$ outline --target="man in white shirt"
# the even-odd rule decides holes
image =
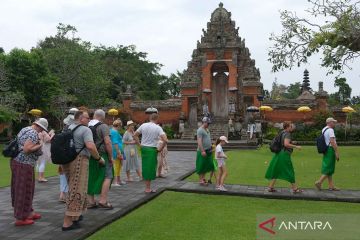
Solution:
[[[150,122],[142,124],[135,132],[134,137],[135,141],[139,144],[139,135],[142,135],[141,143],[142,165],[142,170],[143,178],[145,181],[146,188],[145,189],[145,193],[152,193],[157,191],[151,189],[151,180],[155,180],[156,176],[157,160],[157,156],[158,152],[161,152],[166,145],[168,141],[167,137],[162,128],[157,124],[159,116],[157,113],[152,113],[150,116]],[[158,150],[157,147],[159,139],[164,142]]]
[[[335,168],[335,162],[340,160],[339,159],[339,153],[335,135],[334,130],[335,125],[338,121],[331,117],[327,118],[326,122],[327,126],[322,129],[322,134],[324,134],[324,137],[326,144],[328,147],[327,151],[324,153],[322,163],[322,168],[321,172],[322,174],[320,178],[316,183],[315,181],[315,187],[319,190],[321,190],[321,186],[323,182],[327,177],[329,185],[329,190],[334,191],[336,191],[341,190],[335,187],[333,182],[332,175],[334,174]]]

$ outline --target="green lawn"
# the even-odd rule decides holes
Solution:
[[[3,148],[3,145],[0,145],[0,168],[1,172],[0,177],[0,187],[2,187],[9,186],[11,181],[11,175],[9,158],[5,158],[1,153]],[[51,163],[47,163],[46,166],[45,171],[45,175],[46,177],[53,176],[57,175],[57,170],[58,166]]]
[[[207,195],[185,193],[165,192],[159,197],[127,215],[123,218],[109,225],[88,238],[89,240],[136,239],[154,239],[158,240],[179,239],[240,239],[244,240],[251,239],[255,239],[256,223],[256,214],[304,214],[308,213],[315,214],[337,214],[360,214],[360,204],[310,201],[286,200],[277,200],[229,196]]]
[[[226,162],[228,170],[228,177],[225,181],[225,183],[234,184],[267,185],[267,181],[264,177],[267,168],[272,157],[272,154],[267,146],[257,150],[252,150],[230,151],[226,153],[229,159]],[[340,147],[340,161],[337,163],[334,176],[336,186],[343,189],[360,189],[360,147],[344,147]],[[321,169],[322,155],[318,154],[315,147],[306,146],[301,150],[294,150],[292,157],[295,173],[296,180],[300,187],[308,187],[312,188],[314,183],[319,177]],[[279,180],[277,186],[290,186],[287,182]],[[188,178],[192,181],[198,181],[198,176],[195,174]]]

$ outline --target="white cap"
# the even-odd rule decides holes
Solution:
[[[221,136],[219,139],[226,142],[227,143],[229,143],[226,136]]]
[[[334,119],[335,118],[330,117],[326,119],[326,124],[330,123],[331,122],[337,123],[336,122],[338,121]]]
[[[47,119],[43,118],[38,118],[40,119],[37,119],[34,123],[43,129],[43,130],[48,131],[47,129],[48,127],[48,123]]]
[[[135,124],[132,120],[128,120],[130,121],[127,121],[127,126],[134,124]]]

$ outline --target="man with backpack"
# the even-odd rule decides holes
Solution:
[[[104,165],[105,161],[99,154],[94,143],[92,133],[90,129],[87,126],[89,122],[89,116],[87,112],[83,111],[77,111],[74,116],[75,122],[69,126],[69,129],[73,131],[73,142],[78,153],[76,159],[62,166],[64,172],[67,178],[69,186],[69,191],[66,197],[66,210],[62,230],[67,231],[80,228],[79,222],[82,218],[81,213],[86,210],[87,204],[87,191],[89,167],[89,157],[92,156],[100,164]]]
[[[89,126],[93,134],[95,144],[98,151],[103,159],[105,159],[105,167],[99,165],[96,159],[90,158],[89,165],[88,193],[88,209],[96,208],[100,208],[110,210],[114,207],[108,202],[108,194],[113,177],[114,176],[112,160],[112,145],[110,137],[110,130],[107,124],[103,123],[105,119],[105,113],[101,108],[95,111],[93,120],[90,121]],[[95,195],[100,195],[98,205],[95,200]]]
[[[334,186],[334,181],[333,183],[332,175],[334,174],[335,168],[335,162],[340,160],[339,159],[339,153],[335,135],[334,130],[334,128],[337,122],[338,121],[331,117],[326,119],[326,122],[327,126],[322,129],[322,133],[324,137],[325,143],[327,147],[327,148],[323,154],[321,176],[318,181],[315,182],[315,187],[319,190],[321,190],[321,186],[323,182],[326,178],[328,179],[329,189],[329,190],[333,191],[337,191],[341,190]]]

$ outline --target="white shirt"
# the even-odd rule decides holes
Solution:
[[[224,152],[223,154],[223,149],[221,145],[219,143],[216,147],[215,152],[215,159],[220,160],[226,160],[222,157],[218,157],[218,155],[223,156]],[[218,154],[219,153],[221,154]]]
[[[143,146],[150,147],[157,147],[157,146],[159,139],[160,136],[165,134],[162,128],[156,124],[152,122],[148,122],[141,125],[136,131],[137,132],[142,135],[141,141],[141,145]]]
[[[330,143],[330,138],[333,137],[335,138],[335,134],[333,129],[328,127],[328,126],[327,126],[322,129],[322,133],[324,134],[324,138],[325,138],[326,145],[329,145]],[[328,128],[329,129],[325,131],[327,132],[324,133],[325,129],[326,129]]]

